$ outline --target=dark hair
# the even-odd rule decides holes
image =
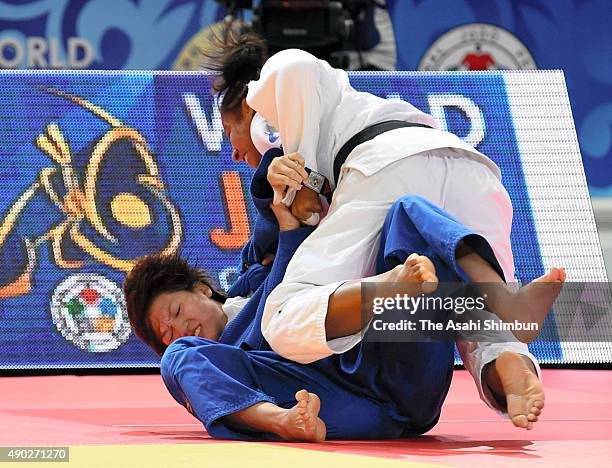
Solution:
[[[150,325],[148,318],[148,309],[152,301],[159,295],[166,292],[187,291],[194,291],[197,284],[202,283],[211,288],[213,299],[223,303],[227,297],[221,292],[206,273],[200,269],[190,266],[188,262],[177,254],[152,254],[137,259],[136,264],[126,276],[123,286],[126,299],[128,316],[132,327],[135,333],[161,357],[167,347],[157,338]]]
[[[223,96],[221,107],[221,111],[231,111],[237,108],[247,93],[247,85],[249,81],[258,79],[261,69],[267,58],[267,46],[265,40],[251,30],[235,22],[231,22],[226,24],[220,35],[212,33],[211,42],[212,48],[202,52],[205,59],[204,69],[220,73],[219,77],[213,87],[219,96]]]

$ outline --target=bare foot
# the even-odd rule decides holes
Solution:
[[[326,428],[325,424],[318,416],[320,409],[320,400],[318,396],[305,390],[299,390],[295,396],[297,403],[294,407],[288,410],[284,417],[282,425],[282,430],[281,438],[292,441],[313,442],[321,442],[325,440],[326,434]]]
[[[519,354],[512,352],[504,352],[495,360],[495,367],[501,382],[506,398],[508,414],[515,426],[531,430],[538,419],[544,406],[545,395],[542,383]]]
[[[435,272],[435,267],[429,258],[425,256],[412,253],[406,260],[404,264],[396,267],[391,271],[392,275],[390,279],[392,282],[403,283],[421,283],[420,288],[423,293],[428,294],[436,290],[438,283],[438,279]]]
[[[513,334],[521,341],[527,343],[534,341],[541,332],[544,321],[561,290],[566,277],[565,268],[552,268],[549,272],[528,284],[515,293],[504,294],[490,306],[492,311],[505,321],[510,322],[517,321],[526,324],[533,323],[537,324],[537,329],[513,330]]]

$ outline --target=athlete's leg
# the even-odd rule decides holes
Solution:
[[[519,329],[512,332],[518,340],[528,343],[536,339],[542,329],[543,323],[560,291],[565,278],[565,270],[561,268],[551,268],[549,272],[516,291],[506,286],[505,282],[501,276],[492,268],[491,264],[474,251],[467,243],[461,243],[457,250],[457,262],[471,282],[475,283],[483,296],[488,309],[507,322],[517,321],[527,324],[537,324],[536,328]]]
[[[402,429],[391,419],[383,405],[343,387],[340,379],[329,379],[333,372],[325,372],[312,366],[301,365],[284,359],[272,352],[260,351],[249,351],[197,337],[184,337],[174,342],[162,357],[161,368],[163,380],[173,397],[203,423],[212,437],[245,440],[320,440],[326,431],[326,437],[334,439],[369,439],[398,437]]]
[[[326,437],[326,427],[323,421],[318,417],[320,409],[320,400],[318,396],[303,389],[297,392],[295,396],[297,404],[288,410],[269,402],[260,402],[246,408],[224,416],[221,421],[234,431],[268,433],[274,434],[285,440],[291,441],[320,442],[324,441]]]

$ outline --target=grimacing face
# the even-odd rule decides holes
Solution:
[[[251,138],[250,128],[255,111],[248,106],[245,99],[243,99],[240,107],[234,110],[221,112],[221,117],[224,130],[232,146],[232,157],[233,161],[238,162],[243,161],[253,168],[257,168],[260,162],[262,156],[255,147]]]
[[[200,283],[191,291],[178,291],[161,293],[154,298],[148,309],[148,322],[152,331],[163,344],[167,346],[180,337],[189,336],[197,336],[217,341],[227,323],[227,317],[223,311],[221,303],[211,298],[212,292],[208,286]]]

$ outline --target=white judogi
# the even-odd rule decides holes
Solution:
[[[510,240],[512,208],[508,195],[502,184],[499,169],[491,160],[451,133],[433,129],[410,127],[386,132],[356,147],[346,160],[327,215],[316,229],[298,249],[289,264],[283,282],[268,296],[262,322],[263,335],[278,354],[298,362],[307,363],[350,349],[361,340],[361,334],[326,341],[325,320],[329,296],[345,281],[373,275],[382,224],[391,204],[405,194],[420,195],[444,209],[465,225],[486,238],[494,251],[508,281],[514,281],[514,268]],[[436,126],[434,119],[406,102],[379,98],[373,95],[356,91],[350,86],[347,74],[303,51],[285,50],[272,56],[262,68],[260,79],[249,83],[247,103],[279,130],[285,153],[298,152],[305,158],[306,166],[326,176],[333,187],[333,159],[344,143],[364,128],[383,121],[398,120]],[[525,344],[516,342],[510,331],[507,343],[457,343],[464,363],[475,379],[481,398],[492,408],[499,411],[499,407],[482,383],[482,369],[502,352],[510,350],[528,356],[540,374],[538,363]]]

